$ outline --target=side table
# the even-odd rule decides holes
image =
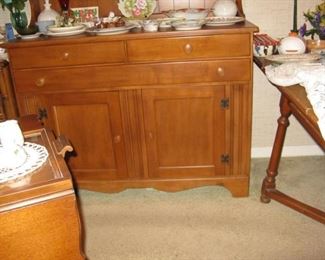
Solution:
[[[297,85],[286,87],[279,86],[272,84],[281,92],[280,107],[280,111],[281,115],[278,120],[278,126],[269,163],[267,170],[267,174],[263,181],[261,192],[261,201],[265,203],[269,203],[271,199],[275,200],[297,211],[322,223],[325,224],[325,212],[319,209],[312,207],[281,192],[276,187],[276,178],[278,174],[278,170],[283,146],[286,134],[287,127],[289,126],[289,117],[293,115],[322,149],[325,150],[325,141],[322,136],[319,128],[317,124],[317,118],[313,111],[313,109],[307,97],[304,87]],[[268,64],[266,59],[254,57],[255,64],[264,72],[264,68]]]
[[[63,158],[56,150],[57,139],[55,139],[51,131],[41,128],[35,129],[39,125],[31,120],[34,117],[29,117],[21,121],[22,128],[29,130],[24,132],[25,140],[45,146],[49,154],[47,161],[40,168],[16,183],[10,183],[1,184],[0,189],[0,224],[1,228],[0,237],[0,259],[37,259],[52,260],[63,259],[85,259],[82,251],[81,226],[76,199],[70,174]]]

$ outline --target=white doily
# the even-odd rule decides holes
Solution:
[[[19,179],[25,176],[41,167],[47,159],[48,158],[48,154],[47,150],[44,146],[37,144],[33,143],[25,142],[23,146],[23,150],[24,148],[26,155],[27,153],[27,158],[24,164],[16,168],[0,168],[0,184],[3,183],[14,180]]]
[[[280,86],[288,86],[292,85],[297,84],[304,86],[309,100],[318,119],[318,125],[320,129],[322,135],[325,140],[325,65],[316,63],[303,64],[299,63],[289,63],[287,64],[283,64],[279,66],[273,66],[271,65],[266,67],[265,70],[267,78],[273,83]]]

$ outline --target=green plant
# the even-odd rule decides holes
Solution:
[[[29,1],[27,0],[0,0],[1,5],[3,9],[7,8],[11,13],[15,11],[21,11],[23,10],[25,6],[25,2]]]

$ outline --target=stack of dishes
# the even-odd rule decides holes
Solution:
[[[205,19],[209,13],[209,9],[192,8],[189,8],[185,9],[171,10],[165,13],[169,18],[173,19],[177,19],[177,21],[170,22],[173,28],[174,26],[175,30],[196,30],[201,29],[205,22]]]
[[[51,25],[47,27],[47,30],[46,35],[50,36],[54,36],[58,37],[67,36],[77,35],[82,33],[85,32],[86,28],[87,28],[86,25],[80,24],[76,25],[63,27],[58,27],[55,25]]]

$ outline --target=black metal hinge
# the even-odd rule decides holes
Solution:
[[[221,99],[220,104],[222,108],[227,109],[229,108],[229,98],[223,98],[225,99]]]
[[[230,157],[229,154],[222,154],[221,157],[221,162],[223,163],[227,163],[227,165],[230,161]]]
[[[44,118],[47,119],[48,117],[47,111],[46,108],[39,108],[38,111],[38,118],[39,120],[43,120]]]

